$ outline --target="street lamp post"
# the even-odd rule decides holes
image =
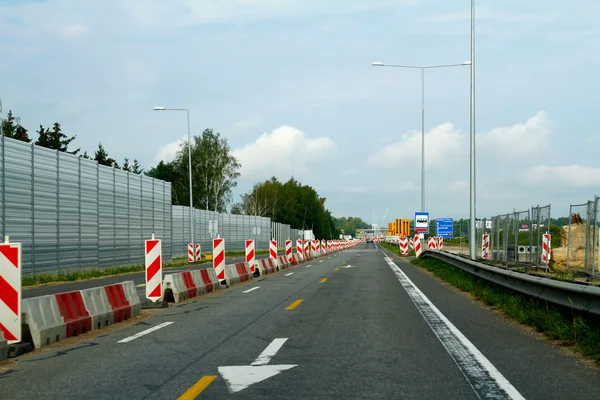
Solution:
[[[193,206],[193,200],[192,177],[192,170],[191,147],[191,134],[190,125],[189,110],[185,108],[167,108],[160,106],[154,107],[154,111],[185,111],[187,115],[188,144],[188,148],[189,190],[189,195],[190,205],[189,209],[190,217],[190,243],[194,246],[194,229]]]
[[[421,125],[422,130],[421,147],[421,211],[425,213],[425,131],[424,127],[425,121],[425,82],[424,75],[425,69],[430,69],[451,67],[466,66],[472,65],[470,61],[467,61],[462,63],[454,64],[432,65],[426,66],[406,65],[388,64],[380,62],[373,62],[371,66],[382,67],[391,67],[402,68],[419,69],[421,70],[422,108],[422,118]]]
[[[470,91],[470,221],[469,246],[470,260],[477,260],[477,244],[476,225],[476,180],[475,135],[475,19],[475,0],[471,0],[471,56]]]

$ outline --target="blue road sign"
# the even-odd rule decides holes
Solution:
[[[436,229],[438,238],[440,236],[444,238],[452,238],[453,236],[453,219],[451,218],[438,218],[436,221]]]
[[[429,213],[427,212],[415,212],[415,217],[414,230],[415,234],[429,234]]]

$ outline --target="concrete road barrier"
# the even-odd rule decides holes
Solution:
[[[0,330],[0,361],[5,361],[8,357],[8,350],[9,350],[7,341],[4,337],[3,331]]]
[[[114,313],[108,299],[108,296],[103,286],[95,288],[87,289],[81,291],[82,298],[85,306],[89,312],[92,320],[91,329],[96,330],[106,327],[114,323]]]
[[[22,304],[23,326],[23,341],[32,341],[36,349],[76,336],[133,318],[141,313],[141,304],[133,281],[127,281],[122,283],[100,287],[23,299]]]

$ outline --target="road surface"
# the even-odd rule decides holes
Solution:
[[[272,275],[154,313],[144,321],[77,344],[20,357],[14,368],[0,377],[2,399],[179,399],[379,399],[597,399],[600,394],[600,374],[547,342],[537,338],[416,267],[390,255],[390,260],[377,244],[361,244],[352,249],[321,258]]]

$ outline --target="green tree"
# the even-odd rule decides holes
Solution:
[[[100,144],[99,142],[97,151],[96,151],[93,159],[101,165],[110,166],[114,166],[115,162],[116,162],[114,159],[110,158],[107,152],[101,143]]]
[[[141,174],[143,171],[143,167],[142,169],[137,159],[134,159],[134,161],[132,165],[131,166],[130,171],[135,174]]]
[[[258,215],[269,217],[275,222],[283,223],[299,229],[312,230],[317,238],[330,239],[338,235],[337,230],[330,212],[325,207],[326,199],[319,196],[314,188],[303,185],[292,177],[288,182],[282,183],[273,177],[266,181],[255,184],[251,192],[242,195],[241,202],[231,207],[235,212],[250,215]]]
[[[1,120],[2,131],[4,136],[25,142],[32,142],[28,135],[28,130],[23,127],[20,123],[17,122],[18,118],[15,118],[10,109],[7,114],[7,118]]]
[[[68,148],[72,141],[77,137],[75,136],[68,138],[62,131],[60,124],[56,122],[51,129],[45,128],[41,124],[38,132],[38,138],[35,144],[43,147],[73,154],[77,154],[80,150],[80,148],[70,152]]]

